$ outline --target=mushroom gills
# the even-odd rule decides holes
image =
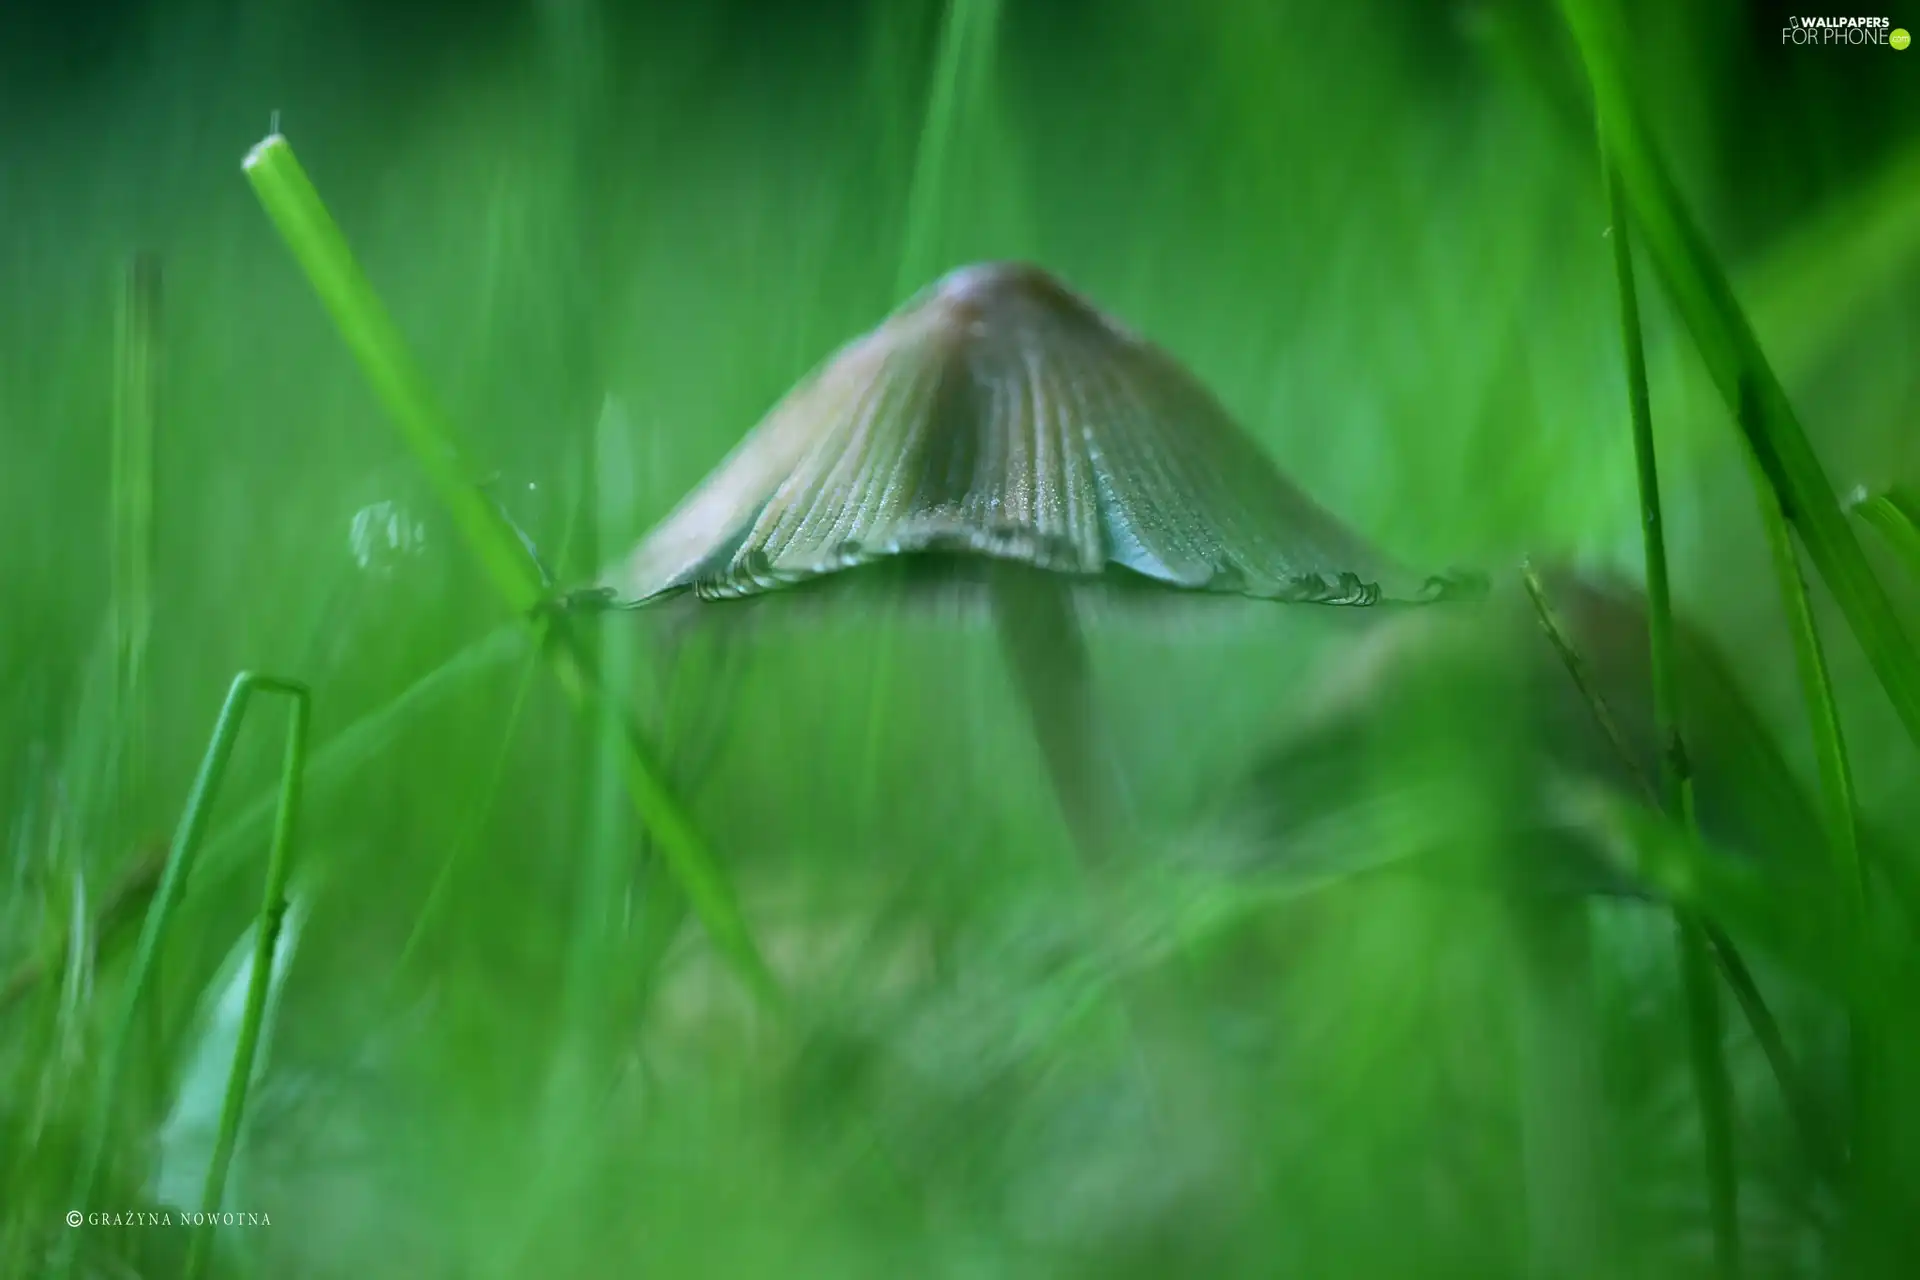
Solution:
[[[1101,581],[1116,569],[1183,592],[1235,594],[1271,601],[1352,605],[1429,601],[1474,590],[1477,580],[1453,575],[1417,576],[1394,564],[1290,482],[1202,385],[1175,361],[1032,268],[990,266],[960,271],[827,360],[780,402],[736,450],[605,582],[630,606],[686,590],[716,600],[780,589],[891,557],[941,553],[1022,562],[1084,582]]]

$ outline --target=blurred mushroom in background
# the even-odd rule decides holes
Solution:
[[[1387,619],[1329,664],[1314,703],[1233,789],[1222,809],[1261,862],[1281,868],[1297,857],[1342,856],[1314,836],[1314,827],[1388,785],[1433,777],[1433,766],[1502,767],[1502,818],[1524,860],[1503,870],[1515,883],[1548,890],[1637,896],[1646,892],[1558,800],[1563,782],[1596,783],[1651,797],[1659,776],[1662,749],[1654,719],[1646,602],[1637,587],[1558,566],[1541,573],[1545,596],[1623,741],[1612,742],[1517,580],[1474,611],[1423,612]],[[1807,792],[1716,646],[1697,626],[1674,619],[1681,731],[1702,833],[1712,847],[1785,867],[1817,864],[1825,832]],[[1427,866],[1442,874],[1462,872],[1456,854],[1436,848]]]
[[[1352,606],[1430,602],[1468,593],[1473,579],[1412,573],[1390,562],[1290,482],[1189,372],[1035,266],[984,263],[952,271],[832,357],[788,394],[744,441],[599,584],[619,607],[659,607],[675,600],[717,615],[778,594],[832,599],[863,593],[870,603],[933,599],[964,614],[991,614],[1066,820],[1084,854],[1104,853],[1117,825],[1115,787],[1096,727],[1081,620],[1090,610],[1132,604],[1159,611],[1177,594]]]
[[[1541,574],[1542,596],[1582,673],[1578,680],[1517,574],[1477,610],[1422,611],[1386,619],[1329,663],[1314,704],[1232,789],[1222,808],[1231,847],[1262,874],[1322,876],[1388,865],[1456,888],[1483,888],[1505,896],[1518,965],[1514,974],[1521,1119],[1534,1270],[1546,1276],[1605,1274],[1609,1178],[1590,916],[1594,897],[1651,897],[1572,798],[1602,786],[1653,805],[1664,748],[1654,717],[1646,600],[1636,588],[1562,567]],[[1820,867],[1825,837],[1819,813],[1715,646],[1698,628],[1675,619],[1681,733],[1703,836],[1712,849],[1782,870]]]

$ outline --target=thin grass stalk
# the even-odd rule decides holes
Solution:
[[[1723,978],[1734,994],[1767,1061],[1809,1157],[1826,1174],[1836,1182],[1843,1163],[1828,1141],[1819,1113],[1779,1025],[1737,947],[1725,933],[1709,922],[1704,931]],[[1645,803],[1660,809],[1660,796],[1656,786],[1642,774],[1632,750],[1585,663],[1554,612],[1536,572],[1528,566],[1522,577],[1542,628],[1623,768],[1639,782]],[[1673,892],[1668,863],[1661,863],[1662,874],[1641,876],[1676,901],[1692,904],[1695,894]],[[1689,848],[1689,869],[1700,867],[1697,848]]]
[[[157,255],[140,251],[128,263],[118,308],[111,455],[112,558],[109,590],[115,649],[114,685],[118,812],[130,813],[142,792],[144,763],[147,757],[143,680],[152,619],[155,554],[155,461],[158,420],[161,307],[161,268]],[[112,838],[124,844],[136,837],[124,819]]]
[[[1620,50],[1623,30],[1618,6],[1609,0],[1561,0],[1561,7],[1578,44],[1595,97],[1606,153],[1618,176],[1621,195],[1670,294],[1753,457],[1775,493],[1784,516],[1838,603],[1897,716],[1916,743],[1920,743],[1920,656],[1841,509],[1831,483],[1726,276],[1687,207],[1635,105]]]
[[[1913,961],[1910,940],[1896,941],[1877,932],[1859,934],[1848,930],[1845,910],[1827,874],[1810,875],[1784,892],[1778,882],[1725,859],[1702,858],[1699,846],[1671,824],[1596,790],[1587,797],[1600,827],[1613,829],[1616,852],[1632,860],[1646,879],[1677,901],[1688,902],[1739,929],[1837,1002],[1860,1010],[1871,1027],[1889,1026],[1906,1013]],[[1913,1220],[1910,1195],[1904,1195],[1896,1165],[1866,1175],[1857,1162],[1851,1172],[1849,1216],[1834,1274],[1904,1276],[1911,1274]],[[1877,1135],[1877,1146],[1899,1147],[1898,1108],[1888,1135]]]
[[[1608,1212],[1602,1202],[1608,1182],[1601,1167],[1605,1143],[1600,1129],[1604,1100],[1591,947],[1591,916],[1585,897],[1514,893],[1511,911],[1524,958],[1519,993],[1523,1136],[1529,1199],[1529,1259],[1532,1274],[1543,1277],[1607,1274],[1611,1270],[1601,1252],[1609,1235]],[[1535,571],[1528,565],[1521,576],[1546,634],[1609,740],[1625,746],[1618,725],[1553,613]]]
[[[1656,880],[1674,905],[1678,959],[1688,1017],[1690,1059],[1702,1105],[1702,1128],[1708,1155],[1710,1207],[1716,1246],[1716,1263],[1724,1275],[1728,1257],[1724,1244],[1730,1236],[1737,1249],[1737,1183],[1734,1179],[1731,1133],[1732,1091],[1725,1065],[1717,987],[1713,986],[1711,964],[1719,961],[1723,971],[1735,974],[1737,992],[1810,1150],[1817,1150],[1818,1124],[1812,1122],[1798,1073],[1786,1051],[1783,1037],[1731,941],[1714,932],[1690,903],[1691,896],[1677,892],[1668,880]],[[1601,726],[1631,768],[1633,763],[1606,703],[1585,675],[1585,666],[1555,618],[1531,568],[1525,579],[1543,626]],[[1689,820],[1686,828],[1688,840],[1697,847],[1697,832]],[[1714,1114],[1724,1117],[1716,1128]]]
[[[622,997],[651,970],[657,957],[629,909],[636,893],[649,899],[672,898],[684,913],[680,892],[651,865],[647,832],[637,824],[621,792],[620,772],[623,747],[618,726],[605,722],[592,744],[589,865],[578,910],[588,918],[587,943],[575,946],[569,980],[574,989],[592,985],[592,1000],[581,1000],[576,991],[568,1022],[584,1036],[608,1025],[633,1026]],[[595,486],[592,498],[599,546],[614,545],[634,528],[644,507],[636,478],[646,473],[636,454],[635,439],[623,409],[611,397],[604,399],[594,425],[586,483]],[[633,706],[644,700],[642,649],[625,642],[607,647],[602,659],[609,689],[620,705]],[[655,724],[673,778],[688,786],[684,744],[664,708],[669,699],[662,695]],[[670,692],[679,682],[671,669],[663,677]]]
[[[587,815],[587,829],[576,870],[556,1029],[548,1055],[531,1156],[533,1194],[523,1199],[504,1228],[493,1276],[524,1274],[529,1268],[528,1252],[557,1205],[577,1201],[581,1180],[589,1174],[578,1157],[607,1106],[607,1086],[619,1071],[610,1043],[629,1024],[615,1010],[616,981],[633,959],[623,945],[622,916],[640,848],[620,778],[625,745],[618,723],[610,716],[582,724],[581,812]],[[611,429],[603,406],[580,466],[575,466],[570,506],[618,516],[614,530],[632,530],[635,467],[627,456],[632,446],[629,433]],[[608,646],[599,656],[608,696],[619,706],[634,707],[638,646],[627,643]],[[676,743],[655,723],[664,766],[673,770]],[[589,540],[600,541],[597,528],[588,530]]]
[[[533,615],[548,594],[544,580],[516,532],[477,482],[402,339],[284,137],[272,134],[247,155],[242,167],[267,213],[312,284],[435,490],[488,576],[516,616]]]
[[[1849,937],[1841,925],[1842,913],[1825,875],[1782,887],[1779,879],[1739,860],[1714,855],[1664,814],[1598,783],[1573,789],[1568,797],[1608,847],[1608,853],[1655,891],[1743,934],[1816,990],[1841,1005],[1862,1004],[1875,1019],[1887,1017],[1900,996],[1871,981],[1873,975],[1903,965],[1892,947],[1875,937]]]
[[[1909,734],[1920,742],[1920,668],[1912,643],[1837,504],[1833,491],[1754,332],[1637,114],[1618,53],[1619,13],[1604,0],[1563,0],[1562,8],[1576,36],[1597,101],[1605,148],[1666,283],[1734,417],[1756,469],[1762,510],[1796,647],[1796,656],[1820,765],[1825,819],[1851,929],[1864,922],[1865,908],[1851,782],[1825,664],[1788,530],[1794,530],[1835,597]],[[1861,1026],[1854,1021],[1854,1082],[1871,1094],[1870,1048],[1861,1044]]]
[[[1773,490],[1755,468],[1755,491],[1794,648],[1798,676],[1818,765],[1823,817],[1833,878],[1849,930],[1871,928],[1868,879],[1860,847],[1857,806],[1851,767],[1823,646],[1792,535]],[[1874,1032],[1857,1005],[1849,1011],[1848,1048],[1852,1102],[1846,1147],[1859,1169],[1876,1131],[1878,1089]],[[1750,394],[1743,399],[1744,412],[1754,412],[1755,401]]]
[[[1766,249],[1760,260],[1740,271],[1740,290],[1757,332],[1779,332],[1772,354],[1773,367],[1789,382],[1811,370],[1833,349],[1864,300],[1879,294],[1888,279],[1905,271],[1920,247],[1920,141],[1905,147],[1866,179],[1824,205],[1821,210]],[[1530,92],[1571,146],[1586,146],[1594,131],[1591,96],[1582,99],[1583,72],[1569,63],[1555,40],[1557,30],[1529,5],[1488,7],[1475,13],[1473,30],[1497,64]],[[1685,335],[1669,335],[1649,360],[1651,369],[1681,375]]]
[[[1820,1107],[1793,1059],[1782,1030],[1766,1003],[1748,965],[1730,938],[1714,922],[1706,924],[1706,934],[1721,974],[1738,1002],[1777,1082],[1808,1159],[1828,1184],[1839,1186],[1846,1168],[1843,1154],[1836,1151],[1820,1118]]]
[[[624,787],[717,946],[757,997],[777,1007],[783,998],[741,912],[732,885],[660,766],[658,752],[629,716],[608,705],[594,661],[574,636],[570,624],[547,606],[545,583],[515,532],[474,481],[452,431],[394,325],[285,138],[274,133],[247,155],[243,168],[263,206],[310,281],[479,562],[509,608],[541,631],[544,651],[565,694],[582,716],[618,715],[626,745],[620,765]]]
[[[325,793],[353,779],[359,769],[390,751],[404,729],[434,707],[513,660],[531,652],[526,628],[518,625],[502,626],[469,644],[412,683],[386,703],[326,739],[311,755],[306,785],[309,793]],[[263,791],[238,807],[235,815],[207,838],[201,857],[200,874],[203,879],[228,873],[240,858],[250,851],[272,817],[275,794]]]
[[[523,650],[532,658],[523,627],[501,628],[474,642],[405,689],[391,701],[338,732],[311,753],[305,783],[308,792],[326,792],[353,776],[355,770],[387,749],[402,726],[413,722],[422,711]],[[0,1017],[12,1011],[62,966],[76,937],[91,945],[96,966],[122,942],[127,928],[142,918],[159,883],[167,861],[168,847],[164,842],[141,854],[105,895],[88,930],[79,935],[64,933],[40,956],[23,961],[0,986]],[[237,814],[204,839],[196,864],[203,883],[231,872],[234,863],[270,825],[277,808],[278,790],[270,789],[237,806]]]
[[[1744,1270],[1739,1228],[1739,1190],[1734,1148],[1732,1087],[1724,1052],[1724,1026],[1710,940],[1703,917],[1693,909],[1676,903],[1674,910],[1682,989],[1687,1011],[1689,1052],[1700,1109],[1716,1273],[1724,1280],[1738,1280]]]
[[[1620,760],[1624,762],[1632,776],[1646,782],[1631,746],[1595,682],[1587,665],[1554,611],[1538,573],[1529,563],[1522,567],[1522,581],[1543,631],[1595,719],[1597,725]],[[1648,784],[1647,798],[1657,804],[1660,794]]]
[[[392,980],[397,983],[407,970],[442,911],[456,872],[462,860],[479,842],[506,773],[537,665],[537,655],[529,651],[518,678],[482,801],[475,806],[464,836],[450,848],[425,898],[393,967]]]
[[[112,1126],[127,1054],[146,995],[154,983],[161,953],[252,696],[257,692],[279,692],[294,700],[304,736],[304,713],[297,709],[310,698],[307,689],[298,683],[245,671],[235,678],[224,702],[147,915],[120,1014],[102,1059],[95,1101],[74,1178],[70,1202],[77,1207],[91,1203]],[[282,778],[275,831],[291,830],[291,806],[299,800],[299,789]],[[69,1276],[76,1254],[78,1233],[67,1232],[55,1256],[54,1275]]]
[[[597,740],[594,766],[593,855],[599,867],[596,882],[607,897],[602,906],[611,929],[617,920],[620,950],[607,958],[618,966],[606,995],[616,1022],[630,1011],[618,1002],[622,992],[648,981],[665,939],[673,937],[686,906],[679,888],[661,876],[650,853],[648,833],[633,821],[634,813],[621,794],[620,772],[623,749],[617,725],[608,724]],[[634,529],[645,504],[636,479],[648,472],[637,455],[636,439],[624,408],[610,397],[603,401],[593,434],[593,477],[597,485],[595,515],[600,525],[600,546],[612,545]],[[686,683],[679,673],[682,664],[668,659],[664,690],[656,690],[656,727],[671,754],[670,769],[683,786],[696,788],[703,762],[689,760],[689,745],[671,713],[673,696]],[[610,645],[603,658],[609,688],[621,705],[634,705],[642,700],[645,671],[640,647],[631,644]],[[646,924],[661,917],[663,906],[672,918],[658,947]],[[731,721],[711,697],[701,704]],[[635,894],[642,896],[641,910],[625,913]]]
[[[1621,319],[1640,507],[1647,589],[1651,679],[1657,737],[1659,741],[1662,806],[1694,837],[1698,832],[1691,772],[1680,726],[1680,699],[1673,636],[1671,595],[1648,381],[1629,231],[1622,215],[1620,180],[1602,145],[1603,177]],[[1734,1154],[1732,1090],[1725,1056],[1723,1020],[1710,943],[1702,918],[1678,904],[1674,911],[1691,1058],[1706,1155],[1710,1215],[1717,1271],[1723,1280],[1736,1280],[1743,1270],[1738,1218],[1738,1178]]]
[[[1915,581],[1920,584],[1920,495],[1896,486],[1877,494],[1858,494],[1852,502],[1852,510],[1879,534]]]
[[[953,188],[954,154],[963,119],[978,118],[993,54],[1000,0],[948,0],[905,203],[904,235],[892,291],[894,302],[906,298],[943,265],[941,260],[948,194]],[[859,812],[870,840],[876,838],[884,818],[883,762],[888,714],[894,703],[890,693],[898,675],[897,638],[889,626],[875,630],[868,701],[858,776],[862,790]]]
[[[299,811],[308,745],[311,704],[307,691],[301,686],[273,682],[293,699],[282,769],[280,798],[269,854],[247,997],[215,1144],[201,1199],[203,1217],[190,1244],[186,1267],[187,1280],[201,1280],[207,1264],[214,1220],[224,1200],[226,1182],[238,1141],[274,970],[275,954],[288,905],[286,891],[292,864],[293,833]]]
[[[633,813],[621,792],[617,762],[624,751],[619,720],[611,715],[581,724],[579,736],[578,811],[588,816],[587,838],[577,868],[573,924],[566,963],[561,1013],[570,1038],[576,1031],[590,1038],[607,1026],[609,981],[619,946],[618,929],[620,909],[636,852],[628,824],[618,820]],[[593,434],[574,455],[565,532],[561,548],[562,563],[598,563],[598,554],[577,555],[574,544],[602,545],[597,514],[608,487],[634,473],[618,456],[604,453],[604,423],[597,419]],[[594,656],[611,706],[634,707],[635,646],[624,643],[596,649]],[[662,741],[663,765],[671,770],[671,745]]]
[[[951,183],[951,158],[963,106],[977,111],[990,70],[999,21],[1000,0],[949,0],[905,213],[905,236],[894,293],[896,299],[903,298],[936,271],[941,251],[942,212]]]
[[[599,568],[603,550],[632,535],[633,524],[603,530],[600,508],[605,486],[631,482],[634,472],[617,460],[599,456],[605,432],[606,344],[603,316],[611,282],[621,278],[614,246],[599,234],[607,209],[604,123],[617,118],[608,108],[616,45],[608,40],[608,15],[601,0],[542,0],[538,26],[546,58],[552,153],[561,169],[551,186],[559,226],[567,227],[560,288],[562,330],[576,361],[562,404],[580,403],[587,436],[568,451],[569,483],[565,529],[554,559],[560,573],[575,581]],[[607,989],[617,950],[616,926],[623,878],[633,853],[607,819],[609,806],[632,813],[621,792],[617,769],[609,775],[602,766],[618,761],[623,734],[616,716],[580,719],[569,742],[579,766],[571,771],[569,807],[589,820],[575,868],[574,902],[560,1004],[563,1030],[556,1047],[556,1063],[563,1064],[586,1052],[608,1023]],[[578,636],[602,677],[610,706],[632,707],[632,645],[600,646],[598,634]],[[548,1082],[562,1094],[573,1091],[557,1070]]]
[[[897,0],[869,0],[862,29],[867,33],[865,80],[875,140],[876,182],[882,190],[909,192],[916,156],[915,137],[926,123],[907,108],[917,96],[926,96],[921,90],[926,78],[918,55],[928,27],[943,22],[943,16],[924,4],[902,4]]]
[[[1817,758],[1829,850],[1837,885],[1857,921],[1865,922],[1867,910],[1867,880],[1858,836],[1856,800],[1852,772],[1826,657],[1791,532],[1770,487],[1756,474],[1756,495],[1796,656],[1796,664]]]

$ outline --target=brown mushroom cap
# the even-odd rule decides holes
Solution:
[[[1290,482],[1199,382],[1168,354],[1137,337],[1039,268],[1016,263],[962,267],[928,287],[874,330],[846,345],[785,397],[717,469],[600,584],[628,608],[688,593],[701,600],[738,599],[905,559],[949,584],[976,580],[993,565],[1022,565],[1083,584],[1119,585],[1325,604],[1432,601],[1457,592],[1461,580],[1416,576],[1396,567]]]
[[[1633,799],[1652,796],[1666,743],[1655,724],[1646,596],[1622,579],[1554,565],[1541,572],[1548,601],[1623,741],[1627,759],[1599,725],[1593,706],[1544,632],[1535,605],[1518,583],[1500,583],[1482,609],[1404,614],[1340,650],[1313,684],[1318,698],[1283,738],[1261,753],[1228,804],[1276,863],[1309,841],[1314,825],[1404,781],[1407,748],[1433,753],[1425,759],[1447,763],[1469,743],[1493,781],[1513,788],[1502,812],[1527,854],[1540,857],[1525,873],[1537,885],[1606,893],[1639,892],[1639,886],[1606,862],[1585,815],[1565,812],[1556,799],[1561,782],[1606,785]],[[1719,647],[1704,629],[1678,616],[1673,635],[1681,701],[1681,726],[1702,832],[1713,847],[1782,868],[1802,864],[1823,839],[1817,811]],[[1380,760],[1394,759],[1401,770],[1386,775]]]

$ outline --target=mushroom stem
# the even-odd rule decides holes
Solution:
[[[1087,651],[1070,592],[1028,567],[1009,564],[997,566],[990,576],[991,607],[1002,651],[1040,747],[1062,815],[1084,859],[1092,865],[1104,860],[1112,830],[1114,795],[1102,773]]]

